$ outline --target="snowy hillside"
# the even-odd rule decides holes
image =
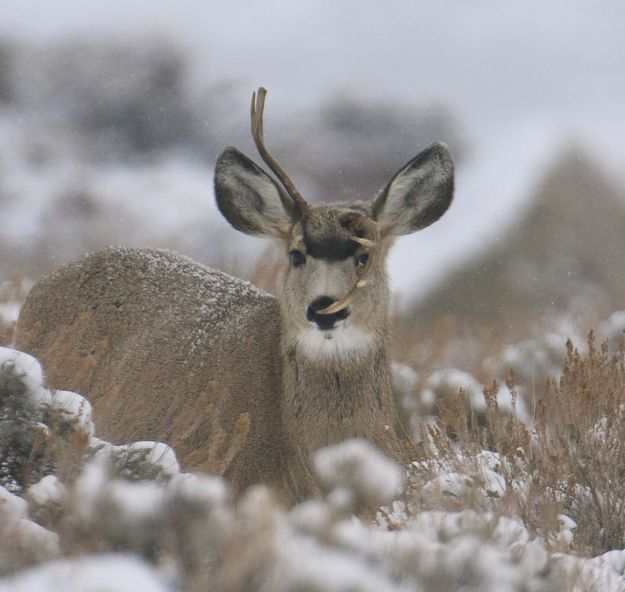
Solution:
[[[625,44],[620,25],[624,17],[624,4],[610,0],[595,12],[585,0],[560,3],[486,4],[477,8],[459,0],[437,7],[408,2],[396,5],[373,4],[360,11],[354,1],[337,4],[328,0],[287,5],[278,0],[249,0],[244,3],[148,0],[81,1],[80,8],[68,5],[51,6],[43,0],[4,0],[0,30],[0,111],[20,94],[28,94],[31,113],[9,113],[12,122],[41,142],[52,136],[59,151],[66,149],[68,135],[74,140],[86,121],[93,135],[100,130],[109,142],[108,158],[120,152],[130,168],[127,148],[163,144],[179,149],[192,136],[193,152],[207,178],[217,150],[231,143],[250,153],[247,118],[250,91],[262,84],[270,89],[268,137],[306,195],[318,192],[312,175],[330,176],[324,196],[331,199],[354,185],[343,165],[351,150],[361,178],[369,175],[372,167],[388,171],[366,186],[368,192],[378,190],[392,172],[433,139],[448,141],[455,155],[466,154],[458,173],[457,200],[448,215],[432,229],[400,240],[390,260],[393,283],[405,294],[422,296],[444,276],[445,271],[497,240],[505,241],[511,224],[558,153],[578,144],[622,184],[625,86],[620,71]],[[376,161],[362,161],[363,147],[377,140],[368,129],[357,142],[336,142],[327,127],[307,125],[334,93],[358,99],[367,106],[387,102],[400,126],[393,127],[393,137],[404,134],[400,147],[388,142]],[[153,201],[138,198],[147,182],[117,187],[115,201],[128,194],[145,215],[138,220],[125,217],[126,208],[109,214],[129,230],[112,235],[109,242],[143,235],[147,223],[161,230],[149,211]],[[198,236],[212,236],[212,222],[199,233],[172,244],[190,232],[183,224],[176,233],[148,246],[176,246],[204,262],[214,262],[209,249],[198,250]],[[16,84],[9,73],[14,45],[32,53],[31,68],[20,62]],[[173,222],[188,203],[179,190],[168,183],[170,202],[183,206],[175,212],[163,207]],[[33,110],[39,123],[51,110],[58,118],[53,130],[33,127]],[[421,134],[422,123],[411,108],[431,113],[426,122],[437,137]],[[92,182],[74,183],[64,189],[76,189],[74,195],[91,195]],[[97,150],[93,138],[79,144],[81,158]],[[369,116],[382,129],[388,119],[372,109]],[[5,213],[1,187],[7,167],[0,159],[0,207]],[[89,45],[108,45],[108,62]],[[318,167],[328,149],[335,166]],[[155,47],[162,50],[155,69],[149,56]],[[205,205],[188,210],[206,221]],[[72,113],[64,129],[58,115]],[[200,194],[210,202],[208,184]],[[46,205],[50,213],[55,209],[52,198]],[[443,117],[446,126],[431,125]],[[32,211],[36,225],[42,214]],[[158,166],[144,171],[149,178]],[[38,103],[32,97],[43,90]],[[33,74],[33,61],[41,70]],[[124,150],[114,143],[121,138]]]
[[[252,239],[239,234],[236,240],[225,241],[232,231],[217,211],[212,195],[212,170],[203,163],[170,155],[151,162],[125,164],[120,162],[96,163],[78,157],[75,152],[81,148],[62,136],[62,132],[42,137],[30,130],[24,130],[12,114],[0,111],[0,164],[2,168],[0,187],[3,219],[12,222],[1,227],[0,240],[4,252],[0,260],[0,271],[6,279],[8,272],[27,271],[31,276],[50,271],[60,264],[85,252],[113,244],[132,246],[169,246],[216,264],[232,265],[236,261],[242,272],[249,271]],[[68,153],[58,149],[65,139],[68,143]],[[39,158],[28,157],[35,150]]]

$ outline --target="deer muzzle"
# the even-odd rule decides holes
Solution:
[[[329,330],[334,328],[338,321],[346,319],[350,313],[349,309],[345,307],[335,312],[329,314],[325,311],[335,303],[335,300],[326,296],[323,296],[313,301],[308,307],[306,316],[308,321],[315,323],[320,330]],[[322,314],[320,311],[324,311]]]

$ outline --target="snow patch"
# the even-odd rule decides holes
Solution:
[[[383,455],[369,442],[361,439],[352,439],[339,444],[321,449],[314,453],[313,464],[317,475],[326,488],[332,492],[349,491],[360,501],[371,504],[379,504],[388,501],[398,493],[403,481],[403,475],[399,466],[392,462]]]
[[[0,486],[0,514],[3,523],[11,519],[16,520],[28,515],[28,505],[25,500],[7,491],[4,487]]]
[[[47,475],[38,482],[30,486],[27,490],[28,497],[34,504],[42,506],[51,503],[60,503],[66,494],[66,488],[56,475]]]
[[[92,418],[92,408],[90,403],[83,397],[73,392],[62,390],[55,390],[51,392],[50,408],[60,414],[66,419],[68,419],[85,432],[90,435],[95,435],[95,430]]]
[[[180,467],[174,451],[170,446],[162,442],[148,441],[138,441],[125,446],[129,453],[146,451],[145,460],[151,464],[160,467],[164,474],[171,476],[178,474],[180,471]]]
[[[8,325],[13,322],[17,321],[21,307],[21,303],[15,302],[4,302],[0,304],[0,326],[4,325]]]
[[[43,373],[40,363],[33,357],[25,353],[12,349],[4,347],[0,347],[0,367],[7,365],[12,366],[18,374],[22,376],[22,381],[27,390],[27,394],[35,405],[41,406],[51,403],[51,397],[49,391],[42,386],[44,384]]]
[[[138,592],[173,592],[173,588],[167,585],[150,565],[134,556],[118,554],[106,554],[104,555],[54,561],[25,571],[0,581],[0,592]]]

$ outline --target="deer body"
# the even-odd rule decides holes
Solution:
[[[403,167],[376,198],[368,203],[313,207],[306,203],[263,145],[262,114],[264,91],[260,91],[252,110],[252,131],[260,153],[283,186],[234,148],[224,150],[215,168],[215,192],[219,209],[235,229],[280,240],[287,261],[279,300],[242,281],[167,251],[113,248],[76,260],[35,286],[24,305],[18,323],[16,344],[42,360],[50,387],[75,390],[88,396],[94,405],[96,422],[105,436],[116,441],[151,438],[166,441],[175,448],[183,466],[226,475],[238,491],[255,482],[271,483],[297,497],[311,488],[308,460],[315,449],[351,437],[365,437],[389,452],[396,444],[388,351],[388,283],[384,261],[395,236],[421,229],[438,219],[450,204],[453,191],[453,164],[445,146],[434,144]]]
[[[212,473],[228,473],[240,486],[271,477],[274,466],[282,467],[284,451],[279,423],[281,382],[280,349],[280,315],[277,301],[249,284],[200,265],[180,255],[165,251],[112,248],[72,262],[35,286],[21,310],[16,347],[31,352],[42,361],[50,388],[67,388],[87,395],[94,405],[96,421],[102,436],[119,443],[140,439],[164,440],[174,447],[183,466],[200,468]],[[240,475],[237,464],[247,467]]]

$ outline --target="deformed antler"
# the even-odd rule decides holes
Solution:
[[[263,160],[269,167],[276,176],[296,205],[302,217],[309,208],[308,204],[295,187],[293,183],[284,171],[266,148],[264,140],[263,115],[265,99],[267,91],[264,87],[260,87],[257,93],[252,93],[251,110],[251,133],[258,151]]]
[[[374,220],[367,220],[368,231],[373,240],[358,236],[351,236],[350,240],[362,245],[368,255],[367,261],[364,267],[358,273],[358,279],[346,296],[323,309],[316,311],[316,314],[334,314],[348,307],[352,302],[357,291],[367,285],[368,281],[368,276],[374,264],[375,258],[377,257],[380,247],[379,229]]]

